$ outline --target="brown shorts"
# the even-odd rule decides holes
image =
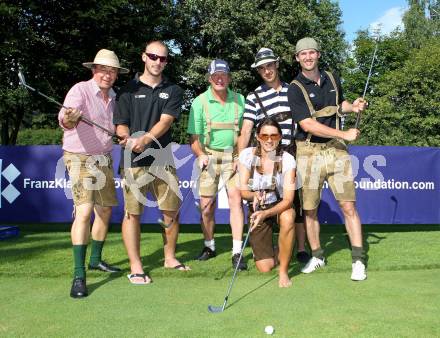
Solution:
[[[273,258],[275,254],[274,250],[273,241],[273,230],[277,225],[277,218],[278,217],[274,216],[266,219],[251,231],[249,241],[253,252],[254,260],[257,261],[259,260]],[[248,218],[253,213],[253,209],[251,204],[249,204],[249,209]],[[270,208],[274,204],[266,206],[266,208]],[[248,224],[250,224],[250,219],[248,219]]]
[[[134,215],[142,215],[145,206],[156,207],[163,211],[178,211],[181,201],[179,197],[179,191],[178,180],[175,168],[170,165],[165,167],[142,167],[128,168],[123,171],[123,179],[125,208],[125,212]],[[153,195],[155,201],[148,200],[147,191]]]
[[[229,152],[220,152],[206,148],[209,153],[209,163],[207,169],[201,173],[199,181],[199,196],[212,197],[218,192],[220,177],[221,177],[224,183],[227,180],[225,187],[229,190],[233,188],[239,187],[239,175],[233,171],[233,161],[234,155]]]
[[[328,181],[329,186],[337,201],[356,201],[355,188],[350,155],[348,153],[345,144],[337,140],[332,140],[326,143],[307,143],[303,141],[297,141],[297,171],[300,182],[299,184],[302,189],[303,210],[313,210],[318,207],[321,199],[321,193],[324,181]]]
[[[78,154],[64,151],[63,160],[69,174],[71,181],[73,201],[75,206],[87,203],[91,203],[106,207],[118,205],[116,194],[111,154],[101,155],[90,155]]]

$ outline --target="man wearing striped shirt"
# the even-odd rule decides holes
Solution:
[[[266,117],[274,117],[280,125],[283,133],[282,143],[285,147],[286,151],[294,155],[294,145],[293,138],[295,127],[287,97],[288,83],[281,81],[278,71],[279,65],[279,59],[270,48],[261,48],[257,53],[255,57],[255,62],[250,66],[256,70],[264,82],[246,97],[245,110],[243,117],[243,124],[240,133],[240,137],[238,141],[238,149],[239,153],[247,147],[253,135],[253,127]],[[305,263],[309,260],[309,256],[305,250],[305,232],[302,214],[298,198],[298,193],[295,198],[297,249],[297,257],[298,261]]]

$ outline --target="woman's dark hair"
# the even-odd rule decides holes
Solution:
[[[258,135],[263,127],[266,126],[272,126],[276,127],[280,135],[282,135],[282,130],[279,124],[275,119],[269,117],[264,119],[258,123],[256,130],[256,134]]]
[[[277,128],[279,134],[282,136],[282,130],[279,124],[275,119],[268,117],[260,121],[256,129],[256,135],[260,135],[261,129],[265,126],[272,126]],[[276,155],[280,160],[281,161],[275,163],[276,167],[276,171],[281,172],[282,168],[281,163],[282,165],[282,156],[283,152],[281,138],[280,141],[276,149]],[[257,142],[256,150],[255,154],[256,156],[261,157],[261,146],[260,142]],[[257,168],[260,169],[262,168]]]

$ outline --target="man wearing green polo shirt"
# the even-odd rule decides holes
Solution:
[[[247,266],[243,259],[239,260],[242,243],[244,217],[241,196],[238,182],[236,145],[242,123],[245,101],[242,95],[234,92],[228,88],[231,80],[229,64],[224,60],[216,59],[211,62],[208,68],[208,78],[210,86],[206,91],[194,99],[191,107],[187,131],[190,136],[191,149],[197,157],[199,167],[203,169],[199,181],[199,190],[202,219],[202,229],[204,236],[204,249],[197,259],[202,261],[207,260],[216,256],[214,234],[215,222],[214,218],[215,204],[215,196],[217,195],[220,177],[226,186],[230,211],[230,220],[233,241],[232,258],[232,264],[234,268],[238,266],[238,270],[246,270]]]

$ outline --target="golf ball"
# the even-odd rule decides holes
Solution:
[[[266,326],[265,329],[265,333],[270,335],[273,334],[274,330],[274,327],[270,325],[268,326]]]

